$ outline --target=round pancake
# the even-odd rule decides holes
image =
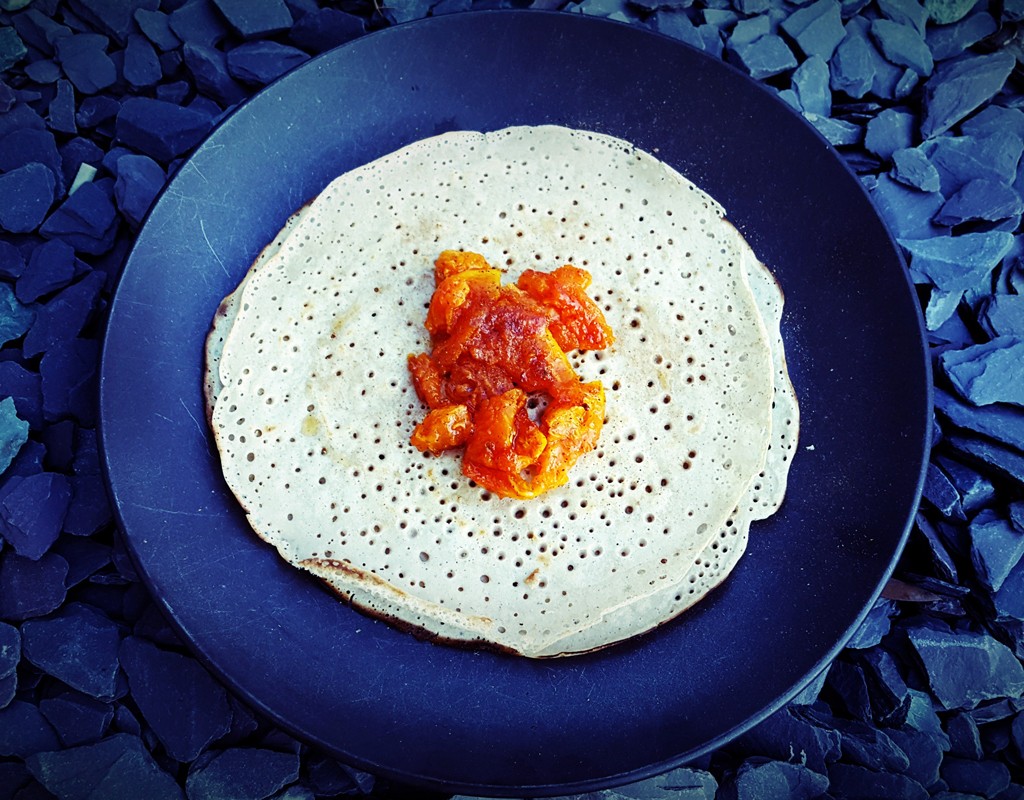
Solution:
[[[254,266],[235,295],[221,355],[209,358],[223,385],[213,404],[212,420],[227,480],[256,530],[292,562],[322,577],[361,608],[443,638],[481,642],[533,656],[557,655],[597,648],[656,626],[705,594],[736,563],[750,519],[769,513],[783,493],[789,448],[771,434],[789,425],[795,440],[795,402],[773,405],[783,365],[777,320],[765,329],[782,300],[777,288],[715,202],[664,164],[612,137],[548,127],[511,129],[491,134],[459,133],[425,140],[339,178],[303,212],[292,230]],[[432,287],[432,257],[449,247],[477,250],[515,277],[525,267],[548,269],[570,261],[594,274],[593,292],[618,337],[610,351],[572,355],[583,378],[605,381],[609,415],[597,450],[579,461],[567,486],[526,502],[495,498],[461,477],[456,456],[423,457],[407,441],[421,412],[405,370],[405,355],[428,347],[422,320]]]

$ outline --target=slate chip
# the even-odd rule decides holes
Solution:
[[[23,759],[41,751],[54,750],[60,748],[60,742],[52,727],[34,704],[16,699],[0,710],[0,756],[13,756]]]
[[[980,734],[978,726],[971,715],[967,713],[951,714],[946,723],[946,729],[950,742],[949,755],[977,760],[983,757]]]
[[[922,136],[927,139],[947,130],[991,98],[1002,88],[1017,60],[1009,52],[996,52],[986,55],[969,55],[943,62],[925,86],[924,99],[925,115],[921,125]]]
[[[160,162],[167,162],[181,155],[201,141],[212,128],[214,122],[209,115],[168,102],[150,98],[134,97],[125,101],[117,116],[116,134],[118,141],[141,152]]]
[[[142,639],[127,637],[121,645],[121,664],[127,676],[132,695],[145,718],[171,757],[184,762],[191,762],[213,741],[229,731],[231,722],[231,711],[225,690],[192,658],[158,648]]]
[[[53,172],[42,164],[34,162],[0,174],[0,228],[11,233],[25,233],[35,230],[45,217],[53,201],[56,182]]]
[[[978,577],[982,584],[991,592],[997,591],[1024,554],[1024,533],[1016,530],[1009,520],[999,516],[992,509],[984,509],[971,521],[970,530],[972,544],[971,559]]]
[[[941,290],[962,292],[979,283],[981,279],[988,275],[1009,251],[1013,244],[1013,236],[1000,230],[981,233],[971,233],[958,236],[936,236],[924,239],[899,238],[899,243],[911,254],[911,269],[915,276],[915,283],[923,282],[920,277]]]
[[[971,436],[947,435],[945,440],[951,448],[969,463],[989,469],[997,475],[1019,482],[1024,483],[1024,457],[1017,451],[988,440]]]
[[[235,32],[244,39],[249,39],[284,32],[290,28],[293,22],[292,15],[283,0],[269,0],[257,4],[242,0],[212,0]]]
[[[76,338],[60,348],[46,353],[40,363],[42,382],[44,413],[47,420],[55,421],[71,417],[87,427],[93,425],[96,418],[96,374],[99,352],[99,342],[93,339]]]
[[[937,462],[954,484],[961,499],[961,505],[966,512],[972,513],[988,503],[995,495],[995,489],[989,480],[976,471],[954,459],[938,456]],[[959,404],[950,394],[942,393],[944,397],[948,397]],[[968,426],[975,430],[974,426]]]
[[[782,38],[774,34],[767,34],[748,42],[734,43],[730,39],[728,52],[733,55],[737,63],[754,78],[759,80],[791,70],[797,66],[797,60]]]
[[[952,25],[932,28],[926,32],[926,42],[935,61],[941,61],[959,55],[969,47],[995,32],[998,27],[995,19],[986,11],[979,11]]]
[[[932,20],[938,24],[943,25],[954,23],[961,19],[977,5],[976,0],[923,0],[924,6]]]
[[[167,13],[159,10],[151,10],[143,8],[137,8],[134,12],[134,18],[144,36],[156,47],[162,51],[168,51],[180,46],[182,42],[172,30]]]
[[[811,56],[804,61],[794,72],[791,79],[792,87],[803,111],[823,117],[829,117],[832,112],[832,100],[830,88],[830,76],[827,62],[818,56]]]
[[[75,689],[95,698],[111,698],[116,694],[120,632],[118,625],[88,605],[72,602],[48,619],[26,621],[22,625],[25,657],[37,667]]]
[[[18,628],[4,623],[0,623],[0,679],[8,678],[15,672],[21,657],[21,636]]]
[[[229,30],[222,17],[210,0],[190,0],[171,11],[169,17],[169,25],[172,32],[183,42],[213,47],[229,34]]]
[[[909,25],[902,24],[885,19],[876,19],[871,22],[871,33],[885,57],[892,63],[912,69],[920,76],[930,75],[934,68],[933,57],[920,31]]]
[[[86,325],[97,305],[100,294],[105,282],[105,274],[94,269],[76,283],[63,289],[39,310],[23,344],[24,355],[32,357],[41,354],[53,347],[75,338]]]
[[[890,108],[882,111],[867,124],[864,144],[867,149],[886,160],[890,159],[895,152],[911,147],[914,125],[914,116],[909,113]]]
[[[860,766],[842,763],[836,763],[829,767],[828,775],[830,792],[839,797],[860,798],[901,798],[901,800],[926,800],[929,796],[928,791],[913,779],[900,774],[876,771]]]
[[[77,133],[74,89],[70,81],[61,79],[56,81],[57,85],[57,92],[48,107],[48,115],[47,119],[50,129],[62,133],[73,134]]]
[[[944,756],[941,742],[933,736],[908,728],[902,729],[891,729],[887,731],[890,738],[908,756],[908,766],[904,774],[930,790],[940,779],[940,766]]]
[[[116,734],[99,742],[54,752],[41,752],[26,759],[26,764],[33,775],[48,791],[64,800],[89,800],[93,798],[145,798],[149,800],[184,800],[184,794],[173,777],[162,770],[146,749],[140,738],[126,734]]]
[[[113,182],[108,179],[84,184],[64,201],[47,219],[39,229],[41,234],[48,238],[60,238],[81,252],[97,256],[106,252],[112,247],[119,223],[113,199]]]
[[[71,747],[96,741],[103,737],[109,728],[114,716],[113,708],[107,703],[77,692],[67,691],[55,697],[49,697],[41,700],[39,704],[40,711],[53,727],[65,747]]]
[[[271,41],[247,42],[234,48],[227,53],[227,67],[229,74],[237,80],[250,85],[261,86],[269,83],[285,73],[308,60],[310,56],[297,48]],[[663,28],[661,20],[668,15],[662,14],[658,16],[659,32],[673,34]],[[684,14],[672,15],[684,19],[691,31],[695,30]],[[695,32],[690,39],[683,39],[697,46]]]
[[[976,179],[964,184],[953,196],[948,199],[934,219],[939,224],[953,226],[969,221],[977,220],[998,221],[1021,214],[1024,209],[1024,201],[1014,188],[989,179]]]
[[[764,798],[783,797],[795,800],[808,800],[819,797],[828,787],[828,778],[824,775],[815,772],[802,765],[778,761],[765,761],[758,759],[752,759],[742,763],[731,781],[723,785],[716,797],[731,798],[735,800],[760,800]]]
[[[95,94],[111,87],[117,79],[117,70],[107,51],[109,41],[106,36],[93,33],[79,33],[57,39],[55,43],[56,56],[64,72],[78,91],[84,94]]]
[[[80,104],[76,118],[78,125],[84,128],[95,128],[110,120],[114,119],[120,111],[121,103],[113,98],[103,95],[99,95],[84,98]]]
[[[998,402],[1024,405],[1024,338],[1010,335],[998,337],[985,343],[958,350],[945,351],[940,358],[941,367],[959,394],[974,405],[983,406]]]
[[[1009,649],[989,635],[967,631],[951,631],[936,623],[907,627],[907,635],[927,674],[932,692],[945,709],[971,709],[985,700],[1017,695],[1024,689],[1024,668]]]
[[[1013,295],[997,294],[986,300],[981,307],[978,314],[978,323],[986,333],[993,338],[1003,335],[1010,335],[1016,332],[1024,331],[1024,295]]]
[[[118,208],[123,216],[137,229],[140,225],[153,201],[166,182],[166,176],[161,166],[146,155],[125,155],[117,160],[117,177],[114,188],[114,193]]]
[[[836,48],[847,34],[843,26],[840,5],[836,0],[816,0],[816,2],[795,11],[781,23],[781,29],[791,36],[805,56],[810,57],[816,55],[827,61],[831,58]]]
[[[256,748],[234,748],[215,753],[206,763],[198,763],[190,770],[186,783],[186,790],[189,800],[263,800],[298,779],[299,759],[297,755]]]
[[[940,180],[938,172],[921,150],[911,147],[895,150],[891,156],[893,167],[891,174],[894,179],[906,185],[920,190],[924,192],[938,192],[940,188]]]
[[[838,760],[841,754],[839,733],[833,729],[815,723],[796,707],[787,705],[736,739],[736,746],[779,760],[797,759],[814,772],[825,773],[828,763]]]
[[[1006,765],[998,761],[966,759],[948,755],[943,761],[941,768],[941,776],[952,791],[965,793],[987,798],[994,797],[1010,784],[1010,772]]]
[[[184,62],[191,75],[198,91],[225,107],[239,102],[247,96],[246,90],[233,79],[228,70],[227,57],[222,51],[188,42],[183,47]]]
[[[6,470],[28,438],[29,424],[18,416],[14,400],[9,396],[0,401],[0,475]]]
[[[32,303],[49,294],[68,285],[74,279],[76,270],[74,248],[62,240],[53,240],[42,244],[33,249],[26,268],[16,282],[16,296],[21,303]]]
[[[326,7],[305,14],[296,21],[288,35],[294,45],[307,52],[320,53],[355,39],[366,31],[362,18],[338,9]]]
[[[17,64],[27,56],[28,50],[15,29],[10,27],[0,27],[0,73],[8,70]]]
[[[71,496],[71,489],[67,477],[61,474],[44,472],[20,479],[12,489],[7,490],[13,479],[8,480],[0,506],[0,517],[4,539],[10,544],[19,555],[35,560],[41,558],[49,549],[59,535]]]
[[[143,88],[153,86],[161,80],[162,74],[159,60],[153,46],[144,36],[137,34],[130,34],[128,39],[124,54],[123,74],[126,81],[135,88]]]

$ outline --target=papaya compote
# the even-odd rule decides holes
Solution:
[[[566,264],[549,273],[526,269],[515,284],[501,284],[501,272],[476,253],[446,250],[435,261],[435,288],[424,323],[432,340],[432,352],[409,356],[408,364],[415,391],[430,410],[412,434],[411,443],[421,451],[435,454],[464,445],[462,472],[477,484],[501,496],[528,499],[568,482],[568,472],[583,454],[595,448],[604,421],[605,397],[601,381],[582,383],[565,354],[573,349],[602,350],[614,342],[613,334],[597,304],[585,292],[592,279],[588,271]],[[527,408],[544,407],[535,422]]]

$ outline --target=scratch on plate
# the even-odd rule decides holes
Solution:
[[[187,407],[183,399],[179,397],[179,402],[182,407],[195,424],[197,429],[201,436],[205,439],[205,429]]]
[[[225,274],[225,275],[230,277],[229,272],[207,236],[205,229],[204,221],[200,218],[199,222],[199,226],[204,239],[211,252]]]
[[[199,517],[208,516],[208,513],[203,511],[182,511],[169,509],[157,506],[152,506],[139,503],[131,503],[132,507],[158,513],[176,516],[180,516]]]

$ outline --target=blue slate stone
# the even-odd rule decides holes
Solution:
[[[23,350],[26,356],[34,356],[77,336],[91,317],[105,282],[105,274],[99,271],[93,270],[76,283],[64,289],[40,309],[30,330],[24,341]]]
[[[40,163],[46,165],[54,175],[56,183],[56,194],[60,194],[64,191],[61,159],[53,134],[49,131],[29,129],[10,132],[0,140],[0,170],[7,172],[30,163]]]
[[[777,761],[766,761],[762,759],[749,759],[743,763],[729,781],[723,784],[716,797],[733,800],[767,800],[771,798],[792,798],[792,800],[810,800],[821,796],[828,786],[828,778],[801,765]]]
[[[926,10],[917,0],[879,0],[878,5],[879,9],[886,18],[894,22],[911,26],[921,35],[925,34],[928,15]]]
[[[943,517],[965,521],[966,517],[960,503],[959,495],[949,478],[933,463],[928,465],[923,492],[923,496]]]
[[[704,49],[696,27],[684,11],[660,10],[654,14],[654,30],[660,33],[684,42],[696,48]],[[235,69],[232,63],[235,53],[240,47],[228,55],[229,69]],[[246,80],[242,76],[233,72],[236,78]],[[437,5],[432,13],[437,16]]]
[[[172,11],[169,16],[169,24],[172,31],[181,41],[214,48],[230,32],[222,16],[210,0],[190,0]]]
[[[990,723],[1007,719],[1013,716],[1024,707],[1024,702],[1018,697],[1008,697],[981,704],[969,712],[979,726],[984,726]]]
[[[0,140],[15,131],[27,129],[38,130],[45,130],[45,120],[31,107],[23,102],[16,102],[8,111],[0,115]]]
[[[792,87],[803,111],[823,117],[829,117],[832,112],[832,98],[829,86],[830,80],[830,75],[827,62],[817,56],[812,56],[804,61],[794,72],[791,79]]]
[[[61,79],[57,81],[57,90],[56,94],[49,104],[47,121],[50,129],[62,133],[73,134],[77,133],[77,128],[75,116],[75,101],[74,88],[69,81]]]
[[[6,491],[0,506],[0,515],[4,538],[19,555],[35,560],[41,558],[50,548],[60,532],[71,496],[71,488],[67,476],[44,472],[20,480],[12,490]]]
[[[37,561],[17,555],[6,549],[0,556],[0,618],[15,623],[48,614],[60,606],[66,596],[65,579],[68,574],[68,562],[59,556],[49,552]]]
[[[894,602],[885,598],[879,598],[872,606],[865,618],[846,644],[847,649],[866,649],[874,647],[879,644],[884,636],[889,632],[891,623],[890,619],[898,612]]]
[[[827,61],[832,57],[833,53],[846,35],[842,22],[839,0],[817,0],[815,2],[794,12],[781,24],[781,28],[793,38],[805,56],[816,55]]]
[[[738,21],[732,29],[728,41],[730,46],[737,46],[751,43],[771,32],[770,23],[766,15]],[[721,22],[717,22],[710,12],[705,12],[705,20],[722,28],[727,26]],[[731,12],[717,12],[720,14],[731,15]]]
[[[74,339],[62,348],[45,353],[40,363],[44,408],[44,414],[48,420],[55,421],[70,417],[84,425],[91,426],[96,419],[95,377],[99,352],[99,342],[91,339]]]
[[[941,367],[959,394],[972,403],[980,406],[998,402],[1024,405],[1024,338],[1015,336],[1002,336],[985,343],[956,351],[947,351],[940,356]]]
[[[839,732],[842,760],[875,770],[904,771],[910,762],[907,757],[882,730],[869,723],[822,715],[821,720],[822,724],[829,724]]]
[[[118,731],[131,734],[135,736],[141,736],[143,731],[141,724],[136,717],[128,707],[123,705],[118,705],[115,712],[114,719],[114,728]]]
[[[35,230],[40,224],[48,211],[53,200],[56,181],[53,172],[41,163],[31,163],[0,175],[0,228],[12,233],[24,233]]]
[[[69,0],[70,9],[92,28],[111,37],[121,45],[125,45],[133,28],[133,12],[138,7],[156,8],[159,4],[159,0],[150,0],[143,2],[136,0]]]
[[[932,693],[944,709],[971,709],[986,700],[1018,695],[1024,687],[1024,671],[1011,650],[990,635],[965,631],[953,631],[937,622],[926,625],[916,625],[907,628],[907,635],[927,674]]]
[[[163,11],[138,8],[134,11],[134,18],[144,36],[156,47],[162,51],[172,50],[180,46],[182,42],[172,30],[170,24],[169,16]]]
[[[84,94],[96,94],[112,86],[117,79],[117,71],[114,63],[106,52],[109,41],[106,36],[92,33],[81,33],[60,38],[55,42],[56,56],[65,73],[78,91]]]
[[[22,626],[24,657],[41,670],[89,696],[104,699],[113,698],[117,687],[118,653],[120,635],[119,626],[91,607],[73,601],[55,615],[46,619],[25,621]]]
[[[921,134],[926,140],[947,130],[998,93],[1017,62],[1011,53],[998,51],[987,55],[968,55],[942,63],[925,86],[924,99],[925,116],[921,126]]]
[[[121,104],[118,100],[104,95],[84,98],[81,103],[76,118],[78,125],[84,128],[95,128],[116,117],[120,110]]]
[[[996,20],[987,12],[980,11],[952,25],[940,27],[932,27],[926,34],[926,41],[935,61],[940,61],[959,55],[969,47],[995,32],[997,28]]]
[[[208,97],[225,106],[233,105],[248,96],[246,90],[232,78],[228,71],[226,55],[218,50],[186,42],[183,49],[184,62],[192,77],[198,91]]]
[[[911,69],[905,69],[893,88],[893,98],[897,100],[903,99],[908,97],[920,81],[920,77],[918,73]]]
[[[998,336],[1024,333],[1024,295],[997,294],[991,297],[981,308],[978,315],[978,322],[981,327],[989,336],[994,338]]]
[[[70,588],[81,582],[97,571],[108,565],[111,559],[110,546],[94,540],[86,538],[62,537],[51,551],[65,558],[69,564],[69,572],[65,579],[66,586]]]
[[[939,769],[944,755],[940,742],[933,737],[909,728],[904,729],[891,729],[887,731],[890,738],[908,757],[908,766],[904,774],[923,786],[930,789],[940,778]]]
[[[993,797],[1006,788],[1010,782],[1010,772],[1006,765],[998,761],[990,760],[971,760],[948,755],[943,761],[940,772],[942,777],[952,791],[988,798]]]
[[[961,504],[965,511],[972,513],[988,503],[995,495],[995,491],[990,481],[976,471],[953,459],[938,456],[936,461],[953,482],[961,498]],[[953,399],[951,395],[943,393],[947,397]]]
[[[201,141],[212,128],[213,122],[209,115],[170,103],[150,98],[134,97],[124,102],[117,117],[117,141],[135,149],[161,162],[167,162],[183,154]]]
[[[883,111],[868,123],[864,142],[866,149],[887,160],[891,158],[894,152],[910,147],[912,142],[914,123],[914,118],[912,114],[890,108]]]
[[[989,179],[976,179],[964,184],[957,193],[948,199],[934,219],[938,224],[951,226],[974,220],[998,221],[1020,214],[1024,209],[1024,201],[1012,187]]]
[[[807,120],[834,146],[847,146],[859,144],[863,137],[863,132],[859,125],[843,120],[826,117],[815,114],[804,112],[803,117]]]
[[[830,766],[828,773],[830,793],[837,797],[866,799],[895,798],[902,800],[927,800],[929,793],[922,785],[907,776],[885,772],[878,772],[859,766],[841,763],[837,763]]]
[[[133,34],[128,37],[128,41],[124,53],[123,73],[126,81],[135,89],[153,86],[161,80],[162,74],[159,60],[151,43],[143,35]]]
[[[309,52],[320,53],[356,38],[366,32],[363,20],[359,17],[334,8],[321,8],[314,12],[307,13],[297,20],[289,32],[289,37],[294,45]]]
[[[472,0],[439,0],[441,1],[434,5],[431,12],[432,16],[436,16],[470,10],[472,6]],[[318,10],[314,3],[311,7],[299,7],[300,3],[308,0],[286,0],[286,4],[288,5],[296,19],[312,11]]]
[[[6,473],[6,477],[16,476],[25,477],[40,473],[43,469],[43,461],[45,457],[45,446],[40,442],[29,439],[22,447],[11,463]],[[5,489],[0,489],[1,495]]]
[[[960,125],[960,129],[963,134],[975,137],[986,137],[996,133],[1009,132],[1024,140],[1024,111],[1015,107],[1007,107],[991,104],[986,107]]]
[[[0,711],[0,756],[13,756],[23,759],[35,753],[43,751],[56,750],[60,747],[60,742],[54,730],[35,705],[21,700],[15,700]]]
[[[128,678],[133,697],[146,720],[173,759],[188,762],[194,760],[207,745],[230,730],[231,711],[225,690],[192,658],[162,650],[141,639],[128,636],[121,646],[121,664]]]
[[[15,672],[21,657],[21,636],[17,627],[0,622],[0,679],[7,678]]]
[[[25,66],[24,71],[27,77],[33,82],[39,84],[49,84],[56,83],[62,74],[61,68],[54,62],[47,59],[32,62]]]
[[[971,558],[977,577],[989,591],[997,591],[1024,554],[1024,534],[1014,529],[1009,520],[1000,517],[990,509],[983,509],[970,524],[970,529],[972,544]]]
[[[0,239],[0,277],[9,280],[16,280],[22,273],[25,267],[25,260],[20,250],[5,240]]]
[[[68,197],[47,219],[40,228],[40,233],[47,238],[60,238],[81,252],[98,255],[108,251],[113,244],[118,225],[118,217],[113,201],[113,182],[107,179],[82,184],[76,192]]]
[[[100,701],[78,692],[67,691],[58,696],[44,699],[39,703],[40,712],[53,726],[65,748],[96,741],[105,735],[113,719],[114,712],[109,703]]]
[[[696,31],[700,40],[700,45],[703,51],[714,57],[719,59],[723,58],[724,52],[724,40],[723,35],[719,28],[711,24],[698,25]]]
[[[936,331],[948,323],[955,314],[964,294],[963,290],[943,290],[932,288],[925,311],[925,324],[929,333]]]
[[[969,463],[976,464],[1000,476],[1024,483],[1024,458],[1019,452],[993,442],[968,436],[947,435],[946,442]]]
[[[0,79],[0,115],[6,114],[14,105],[17,100],[17,97],[12,89]]]
[[[702,13],[705,22],[714,25],[722,31],[733,27],[739,20],[739,16],[734,10],[727,8],[705,8]],[[760,22],[753,20],[747,20],[748,24],[746,28],[748,34],[744,35],[742,27],[737,42],[750,41],[770,31],[770,24],[767,20]],[[749,35],[752,31],[756,35]]]
[[[899,243],[911,254],[911,268],[916,283],[927,282],[944,291],[964,291],[978,284],[1000,261],[1008,252],[1013,243],[1013,236],[1004,232],[993,231],[985,233],[971,233],[960,236],[934,237],[923,239],[898,238]]]
[[[907,728],[927,735],[939,743],[942,750],[948,750],[950,744],[947,736],[942,727],[942,722],[937,713],[935,703],[928,693],[914,689],[909,689],[911,704],[906,723]]]
[[[823,727],[807,717],[806,713],[793,706],[785,706],[749,731],[737,738],[736,745],[744,750],[761,754],[777,760],[797,760],[815,772],[824,773],[827,764],[840,758],[840,735],[831,726]]]
[[[160,768],[138,737],[125,734],[116,734],[99,742],[54,752],[43,752],[26,759],[26,765],[38,781],[50,792],[63,800],[99,800],[103,798],[145,798],[149,800],[184,800],[184,794],[173,777]]]
[[[50,16],[35,8],[30,8],[13,17],[13,23],[16,31],[26,44],[49,56],[54,55],[54,43],[60,38],[72,35],[73,31],[65,25],[59,23]]]
[[[920,76],[930,75],[934,68],[932,55],[920,32],[911,26],[901,24],[885,19],[877,19],[871,22],[871,34],[886,59],[892,63],[912,69]]]
[[[17,673],[13,673],[5,678],[0,678],[0,708],[6,708],[16,697],[19,686],[19,682]]]
[[[299,771],[299,757],[295,755],[263,749],[252,749],[233,748],[217,753],[206,763],[193,765],[186,780],[186,790],[189,800],[262,800],[297,780]]]
[[[739,65],[754,78],[760,80],[790,70],[797,66],[796,58],[781,37],[768,33],[752,42],[735,45],[730,41],[729,50]]]
[[[28,54],[27,48],[14,28],[2,27],[0,31],[0,73],[8,70],[25,58]]]
[[[287,31],[293,24],[292,16],[283,0],[269,0],[259,3],[252,3],[245,0],[214,0],[215,4],[235,32],[244,39],[249,39],[266,36]],[[425,10],[420,16],[426,16]]]
[[[10,285],[6,283],[0,283],[0,345],[20,338],[28,329],[35,318],[35,312],[30,308],[24,305],[19,301]]]
[[[230,694],[229,699],[232,715],[231,727],[229,733],[220,741],[225,745],[238,743],[246,739],[258,729],[259,722],[249,707]],[[150,618],[163,616],[150,605]],[[166,621],[164,625],[166,629]]]
[[[891,176],[901,183],[925,192],[937,192],[940,188],[940,178],[938,172],[920,149],[914,147],[899,149],[892,153],[891,157],[893,164]]]
[[[18,417],[28,423],[29,427],[40,429],[44,426],[42,381],[37,372],[31,372],[15,362],[1,362],[0,367],[0,385],[9,396],[13,403]],[[22,423],[15,423],[11,417],[7,415],[5,423],[8,436],[13,436],[12,443],[24,444],[24,438],[17,432],[23,427]],[[9,462],[0,457],[0,465],[6,466]],[[21,448],[19,444],[14,453]]]
[[[955,23],[969,13],[977,4],[976,0],[924,0],[924,6],[932,20],[940,25]]]
[[[186,81],[175,81],[171,83],[164,83],[157,86],[155,91],[156,99],[177,105],[181,105],[189,95],[192,90],[191,85]]]
[[[432,0],[406,0],[406,2],[394,4],[383,8],[384,17],[392,24],[398,24],[426,17],[432,6]],[[634,22],[637,18],[637,11],[631,7],[636,6],[650,10],[652,5],[657,5],[651,0],[630,0],[622,12],[609,15],[609,19],[614,19],[624,22]],[[591,0],[583,0],[582,6],[586,6]]]
[[[113,514],[108,501],[104,483],[101,476],[93,475],[73,476],[71,480],[73,495],[64,524],[64,530],[74,536],[90,536],[101,530],[113,521]]]
[[[273,796],[270,800],[315,800],[315,796],[311,790],[300,785],[296,784]],[[713,796],[714,789],[711,794],[704,793],[702,788],[701,794],[694,796],[693,800],[703,800],[707,797]],[[691,800],[687,795],[683,795],[680,800]],[[437,6],[434,6],[433,15],[437,15]],[[442,5],[448,0],[441,0]]]
[[[133,227],[138,228],[155,198],[166,182],[166,176],[162,168],[149,157],[141,155],[124,155],[117,160],[117,177],[114,189],[115,198],[120,211]]]
[[[946,731],[950,742],[949,755],[973,759],[981,759],[983,755],[981,740],[978,724],[970,714],[965,712],[950,715],[946,722]]]
[[[262,86],[272,81],[308,60],[309,56],[297,48],[271,41],[257,41],[243,44],[231,50],[227,55],[227,67],[229,74],[237,80],[250,85]],[[674,13],[662,12],[657,17],[657,31],[682,38],[672,32],[672,21],[685,20],[691,32],[691,39],[682,39],[697,47],[694,27],[685,14],[678,12]]]
[[[956,426],[991,438],[1020,450],[1024,450],[1024,423],[1019,410],[999,404],[992,405],[980,408],[963,402],[953,395],[939,388],[935,388],[935,404],[942,417]]]
[[[26,268],[16,283],[16,296],[23,303],[31,303],[68,285],[75,278],[75,253],[73,247],[61,240],[54,240],[43,244],[33,249]]]
[[[879,724],[892,726],[898,718],[903,722],[909,712],[910,700],[909,689],[892,654],[888,650],[876,647],[863,653],[859,660],[863,666],[869,689],[874,717]]]
[[[863,671],[860,667],[840,659],[832,663],[825,685],[824,696],[832,708],[847,717],[860,720],[871,720],[871,704],[866,681]]]

